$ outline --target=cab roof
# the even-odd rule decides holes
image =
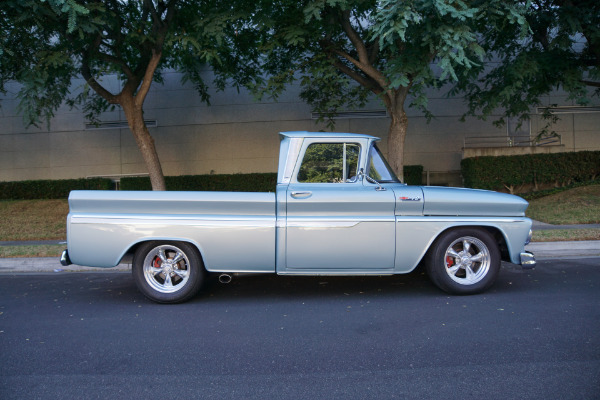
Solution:
[[[280,135],[285,137],[292,138],[359,138],[380,140],[380,138],[369,135],[363,134],[350,133],[332,132],[320,132],[298,131],[292,131],[288,132],[280,132]]]

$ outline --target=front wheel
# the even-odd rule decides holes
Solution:
[[[142,293],[151,300],[161,303],[177,303],[185,301],[197,294],[204,281],[204,267],[198,251],[192,246],[186,243],[162,242],[149,242],[141,245],[135,253],[132,264],[132,273],[137,286]]]
[[[477,228],[461,228],[445,232],[435,241],[426,256],[426,266],[428,274],[433,283],[441,289],[452,294],[473,294],[482,292],[488,289],[495,281],[499,272],[501,263],[499,248],[493,236],[485,230]]]

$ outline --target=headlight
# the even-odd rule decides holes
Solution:
[[[525,242],[525,245],[529,244],[531,241],[533,233],[533,232],[530,228],[528,235],[528,236]]]

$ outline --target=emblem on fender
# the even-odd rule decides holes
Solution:
[[[401,201],[419,201],[422,199],[419,197],[407,197],[404,196],[397,198]]]

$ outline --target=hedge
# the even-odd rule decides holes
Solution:
[[[423,165],[407,165],[403,167],[404,177],[404,182],[409,185],[422,185]]]
[[[248,174],[191,175],[179,176],[165,176],[167,190],[176,191],[224,191],[247,192],[275,192],[277,173],[252,173]],[[108,178],[94,178],[92,179],[40,180],[0,182],[0,200],[15,199],[55,199],[68,198],[70,190],[114,190],[114,183]],[[125,177],[120,180],[120,190],[152,190],[149,177]],[[412,185],[421,185],[423,167],[419,165],[404,166],[404,174],[405,182]]]
[[[463,159],[461,163],[461,170],[465,186],[475,188],[494,190],[506,190],[512,193],[520,191],[524,188],[537,190],[538,185],[554,186],[558,187],[568,185],[573,183],[593,180],[600,176],[600,151],[583,151],[562,153],[489,157],[478,157]]]
[[[110,179],[104,178],[94,178],[91,179],[44,180],[14,181],[4,182],[0,182],[0,199],[5,200],[54,199],[67,199],[71,190],[110,190],[114,188],[114,184]]]
[[[165,176],[166,189],[170,191],[224,191],[247,192],[274,192],[276,187],[277,173],[252,173],[250,174],[229,174],[207,175],[199,175]],[[127,177],[120,180],[120,190],[152,190],[149,177]]]

